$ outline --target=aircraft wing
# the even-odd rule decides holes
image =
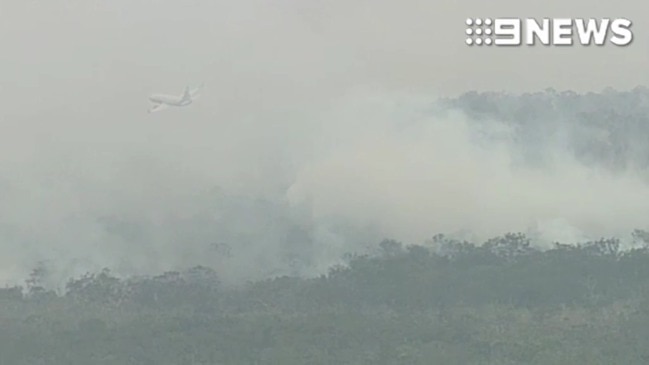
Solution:
[[[167,108],[168,106],[168,105],[161,103],[157,103],[151,107],[148,111],[148,113],[151,113],[160,111]]]

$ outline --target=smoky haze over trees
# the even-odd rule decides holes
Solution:
[[[48,266],[48,287],[61,289],[70,277],[109,268],[117,275],[145,275],[202,265],[216,270],[223,281],[232,284],[279,275],[315,276],[325,272],[350,252],[369,252],[381,239],[390,238],[421,245],[438,233],[479,243],[507,232],[524,232],[537,247],[550,247],[556,241],[571,243],[617,236],[625,247],[631,244],[630,232],[645,228],[649,199],[646,189],[647,147],[643,140],[647,132],[647,89],[639,88],[631,91],[579,94],[549,90],[532,94],[468,93],[452,100],[367,93],[349,96],[321,114],[316,122],[305,117],[306,126],[285,135],[270,135],[262,149],[248,150],[248,143],[224,147],[210,136],[185,143],[182,134],[193,128],[191,112],[174,116],[180,120],[148,122],[147,129],[176,129],[181,136],[165,149],[152,142],[150,151],[137,146],[148,142],[119,140],[122,146],[98,145],[92,150],[83,150],[80,143],[70,141],[66,153],[46,142],[24,163],[8,163],[3,166],[2,244],[0,277],[8,284],[20,283],[38,263]]]
[[[85,216],[108,241],[93,241],[96,257],[73,251],[55,256],[45,251],[16,285],[0,289],[0,362],[11,364],[375,364],[643,364],[647,362],[649,234],[646,230],[649,151],[643,140],[649,130],[649,89],[581,94],[551,90],[528,94],[472,92],[448,99],[352,97],[327,116],[331,126],[319,130],[314,152],[275,181],[277,189],[244,193],[194,180],[196,190],[189,191],[178,175],[165,174],[168,164],[130,164],[133,179],[146,179],[150,173],[174,194],[155,210],[128,210]],[[151,204],[158,193],[152,189],[114,190],[111,195],[114,208],[136,199]],[[8,223],[3,233],[9,238],[26,238]],[[77,185],[79,196],[89,192],[97,180]],[[345,127],[333,149],[329,139]],[[87,228],[77,222],[62,229]],[[89,238],[81,231],[74,243]]]
[[[546,14],[560,17],[581,16],[590,3],[551,0],[535,3],[507,0],[494,2],[346,0],[315,1],[19,0],[0,2],[0,358],[0,365],[359,364],[647,364],[647,254],[649,202],[647,183],[648,89],[632,87],[649,83],[645,2],[626,0],[599,4],[590,17],[633,16],[635,41],[631,47],[531,47],[516,49],[466,47],[463,21],[469,16]],[[174,93],[204,82],[202,97],[188,108],[147,115],[149,93]]]
[[[570,103],[538,110],[531,106],[551,103],[524,99],[527,110],[506,110],[477,115],[464,107],[435,103],[435,97],[477,88],[520,90],[554,85],[558,89],[599,89],[604,85],[628,88],[643,80],[647,56],[641,47],[603,48],[592,59],[585,49],[530,49],[523,52],[471,48],[441,29],[463,27],[467,5],[455,2],[389,1],[270,2],[258,0],[239,2],[106,1],[54,0],[46,2],[12,1],[3,3],[0,13],[0,42],[5,46],[0,62],[0,242],[0,282],[18,284],[42,261],[49,271],[47,286],[62,289],[69,278],[110,267],[116,275],[145,275],[203,265],[215,268],[224,282],[239,283],[279,274],[315,275],[324,272],[347,252],[368,249],[385,237],[421,244],[439,231],[480,242],[508,231],[525,231],[540,245],[551,246],[551,242],[624,235],[641,225],[646,208],[643,179],[626,163],[637,157],[625,152],[613,153],[605,146],[571,145],[581,137],[596,144],[634,133],[614,132],[610,138],[589,124],[580,127]],[[155,92],[171,92],[205,82],[203,97],[190,108],[148,117],[146,95]],[[570,16],[564,2],[549,1],[537,6],[508,0],[471,6],[475,13],[554,11]],[[636,2],[623,1],[597,7],[601,12],[645,14]],[[536,117],[522,127],[512,121],[532,112]],[[601,106],[587,95],[587,113]],[[635,34],[649,34],[636,18]]]

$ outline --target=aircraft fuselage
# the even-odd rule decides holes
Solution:
[[[152,95],[148,98],[151,102],[164,104],[174,106],[186,106],[192,103],[192,99],[184,99],[180,97],[168,95]]]
[[[149,113],[162,110],[168,107],[184,107],[192,104],[195,99],[199,96],[198,92],[202,87],[202,83],[199,87],[193,90],[188,87],[187,86],[181,96],[158,94],[154,94],[149,96],[149,100],[154,104],[148,111]]]

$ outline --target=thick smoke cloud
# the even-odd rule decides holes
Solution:
[[[489,123],[457,109],[434,103],[437,98],[473,89],[542,89],[548,87],[586,89],[607,85],[629,87],[642,80],[635,71],[646,66],[646,55],[637,48],[625,51],[603,49],[596,55],[566,58],[564,51],[482,52],[478,63],[475,52],[440,29],[456,27],[461,36],[465,3],[395,2],[222,2],[120,1],[113,2],[56,0],[45,3],[7,1],[0,12],[0,40],[4,46],[0,64],[0,227],[0,281],[19,282],[42,260],[51,271],[51,285],[59,285],[69,277],[108,266],[119,274],[146,274],[201,264],[213,267],[227,280],[238,282],[275,274],[311,274],[321,272],[350,251],[364,251],[386,236],[416,244],[438,233],[469,233],[479,239],[517,229],[539,234],[540,243],[622,233],[641,227],[647,205],[644,183],[630,172],[601,170],[574,155],[575,131],[564,122],[573,116],[550,113],[522,128],[493,115]],[[151,92],[180,92],[187,83],[206,82],[205,95],[191,108],[147,115],[146,95]],[[497,11],[492,3],[474,7],[477,14]],[[514,10],[505,0],[496,8]],[[575,69],[574,78],[565,77],[565,69]],[[599,138],[599,129],[581,128]],[[538,74],[526,72],[537,65]]]
[[[342,113],[332,115],[331,135],[345,135],[326,156],[301,171],[288,196],[297,200],[307,199],[312,203],[317,217],[344,216],[346,220],[380,227],[382,234],[413,242],[421,242],[436,232],[460,232],[468,229],[481,240],[510,231],[535,232],[548,242],[559,239],[573,241],[588,238],[577,232],[583,232],[592,238],[604,235],[627,235],[632,229],[644,227],[643,218],[647,211],[647,188],[640,175],[633,170],[616,174],[599,166],[589,165],[577,160],[565,138],[571,138],[574,122],[554,123],[554,135],[528,135],[526,140],[538,154],[545,154],[543,165],[526,163],[533,160],[522,153],[529,147],[515,138],[514,126],[496,122],[478,122],[457,111],[447,110],[422,112],[428,104],[419,104],[406,97],[398,104],[394,98],[364,102],[356,99],[341,107]],[[578,135],[584,135],[588,128],[583,128]],[[540,119],[537,123],[553,123]]]
[[[395,94],[362,90],[343,96],[326,110],[298,116],[290,124],[304,123],[310,127],[267,136],[235,130],[224,136],[185,135],[180,132],[148,141],[143,127],[89,145],[90,129],[80,138],[44,139],[35,147],[13,155],[3,154],[2,255],[4,280],[20,280],[41,260],[52,271],[52,284],[60,285],[67,277],[108,267],[120,274],[149,274],[201,264],[215,268],[227,282],[285,274],[316,274],[339,262],[346,252],[365,252],[383,238],[394,238],[409,243],[422,243],[439,232],[482,240],[516,230],[530,234],[538,245],[556,241],[573,242],[613,235],[626,237],[634,228],[642,228],[649,209],[647,186],[635,171],[617,172],[580,161],[565,140],[589,134],[571,132],[571,123],[553,125],[554,135],[531,135],[519,126],[493,119],[482,119],[436,101],[431,95]],[[146,125],[151,130],[194,128],[202,122],[200,113],[169,113],[177,122]],[[542,164],[524,153],[531,144],[537,153],[545,153]],[[263,115],[253,124],[264,125]],[[228,138],[243,142],[227,144]]]

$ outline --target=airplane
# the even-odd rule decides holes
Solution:
[[[156,112],[165,109],[170,106],[175,107],[182,107],[190,105],[195,100],[199,97],[198,93],[203,87],[203,83],[198,87],[192,90],[188,85],[184,90],[183,94],[179,96],[155,94],[149,96],[149,100],[154,104],[148,111],[148,113]]]

